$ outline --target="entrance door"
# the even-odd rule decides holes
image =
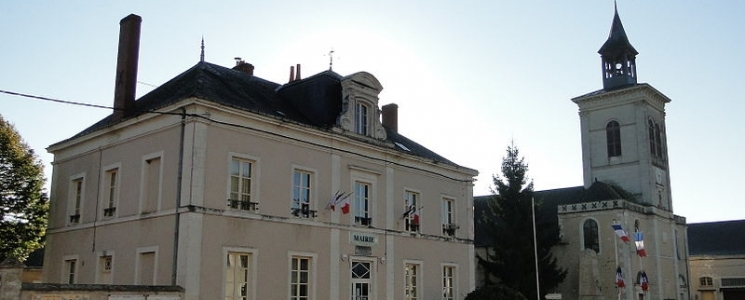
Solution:
[[[370,262],[358,261],[352,261],[351,277],[352,289],[352,300],[368,300],[372,297],[371,264]]]
[[[714,291],[701,291],[701,299],[704,300],[715,300]]]

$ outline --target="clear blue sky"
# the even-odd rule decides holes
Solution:
[[[399,104],[399,131],[455,162],[480,171],[474,194],[489,194],[492,175],[498,173],[505,148],[513,138],[527,160],[537,190],[582,185],[579,121],[576,105],[569,99],[601,88],[600,58],[596,52],[608,36],[613,14],[613,2],[593,0],[553,1],[203,1],[1,1],[0,8],[0,89],[98,105],[112,106],[119,20],[132,12],[143,17],[138,81],[158,86],[199,62],[200,40],[204,35],[207,61],[231,68],[236,56],[256,65],[255,76],[284,84],[291,66],[300,62],[304,78],[328,68],[328,51],[335,50],[334,70],[344,76],[361,70],[373,73],[384,86],[380,102]],[[745,109],[741,88],[745,80],[744,1],[649,1],[618,1],[619,14],[632,44],[640,53],[637,59],[639,81],[649,83],[673,100],[667,107],[667,130],[674,212],[693,222],[745,219],[745,196],[736,189],[743,181],[745,137],[737,122]],[[49,179],[52,158],[44,148],[71,136],[110,113],[106,110],[68,105],[0,94],[0,113],[15,126],[45,162]],[[153,90],[151,86],[139,84],[138,96]]]

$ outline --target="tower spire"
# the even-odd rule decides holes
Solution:
[[[202,34],[201,43],[201,47],[200,62],[204,62],[205,53],[204,52],[204,38]]]
[[[607,90],[625,86],[632,85],[637,83],[637,76],[635,58],[638,53],[634,47],[630,44],[622,23],[618,14],[617,5],[614,0],[614,17],[609,36],[598,52],[601,56],[603,64],[603,87]]]

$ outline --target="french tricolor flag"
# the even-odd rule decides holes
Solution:
[[[629,242],[630,241],[625,231],[623,230],[621,225],[619,224],[614,224],[613,223],[612,228],[616,234],[617,235],[618,235],[621,240],[625,242]]]
[[[617,267],[616,276],[616,283],[618,288],[623,288],[625,287],[625,283],[623,277],[622,271],[620,267]]]
[[[637,251],[638,256],[642,257],[646,257],[646,253],[645,251],[643,237],[643,233],[641,232],[635,232],[635,243]]]

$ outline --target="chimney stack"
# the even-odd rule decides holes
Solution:
[[[288,84],[289,82],[293,82],[295,80],[294,76],[295,78],[294,66],[290,66],[290,72]]]
[[[236,62],[236,66],[235,66],[231,69],[236,70],[237,70],[245,73],[251,76],[253,76],[254,66],[251,64],[246,62],[239,57],[235,57]]]
[[[116,120],[120,120],[131,113],[134,107],[136,90],[140,35],[140,31],[142,19],[139,15],[131,14],[120,21],[120,29],[115,87],[114,110],[113,115]]]
[[[382,125],[390,129],[395,132],[398,132],[398,104],[393,103],[382,106]]]
[[[295,80],[300,80],[301,78],[301,66],[302,65],[298,64],[296,66],[296,75]]]

